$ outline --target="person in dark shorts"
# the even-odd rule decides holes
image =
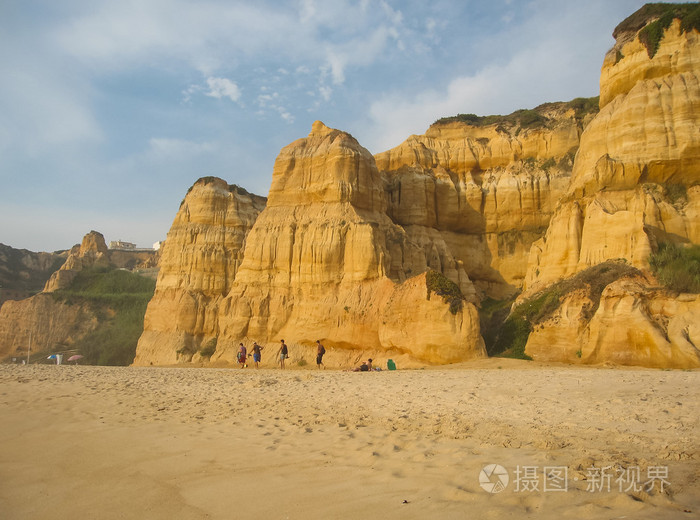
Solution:
[[[281,369],[285,369],[285,359],[289,358],[288,352],[288,348],[284,341],[284,339],[281,339],[281,344],[279,352],[279,356],[280,366]]]
[[[325,369],[325,365],[323,364],[322,359],[326,351],[324,347],[321,343],[320,340],[317,340],[317,352],[316,363],[319,369],[323,366],[324,370]]]
[[[258,342],[254,342],[252,349],[253,353],[253,359],[255,366],[256,369],[259,368],[259,363],[261,360],[261,351],[264,347],[261,346],[256,343]]]

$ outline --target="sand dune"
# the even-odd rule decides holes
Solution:
[[[700,371],[672,371],[554,366],[493,359],[453,367],[377,373],[350,373],[337,371],[250,369],[120,368],[68,366],[0,366],[0,509],[5,519],[80,518],[384,518],[523,518],[691,518],[700,512],[700,467],[698,455]],[[480,471],[491,463],[505,467],[509,481],[502,493],[489,493],[479,484]],[[494,474],[485,485],[499,482]]]

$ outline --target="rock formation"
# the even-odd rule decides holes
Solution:
[[[109,252],[102,234],[96,231],[92,231],[85,235],[80,246],[77,245],[72,248],[65,262],[58,271],[54,272],[44,288],[44,292],[52,292],[69,286],[79,271],[86,268],[103,266],[104,267],[109,266]]]
[[[193,185],[181,205],[161,252],[159,276],[154,296],[150,303],[145,317],[144,332],[139,344],[135,364],[160,364],[177,363],[179,353],[195,353],[200,346],[201,338],[217,336],[218,307],[222,299],[229,293],[242,259],[245,240],[253,224],[265,205],[265,198],[253,195],[238,187],[214,178],[202,178]]]
[[[645,26],[656,23],[660,6],[642,9],[616,29],[617,43],[603,61],[600,102],[584,99],[549,104],[503,116],[462,115],[437,121],[427,132],[373,158],[351,135],[315,122],[309,135],[284,148],[276,160],[268,202],[216,179],[199,180],[185,199],[166,241],[156,294],[148,309],[145,328],[137,349],[136,364],[167,364],[183,362],[233,363],[238,342],[256,340],[270,347],[284,337],[300,352],[295,361],[311,359],[316,338],[336,352],[395,355],[413,363],[446,363],[485,355],[475,306],[484,298],[505,299],[524,289],[520,301],[593,266],[621,257],[639,274],[607,282],[597,293],[595,304],[580,293],[562,294],[556,312],[532,331],[524,351],[537,359],[595,363],[606,362],[677,367],[698,365],[697,297],[661,290],[649,274],[648,256],[661,242],[696,243],[700,242],[700,134],[697,130],[700,93],[698,30],[663,14],[662,39],[650,42]],[[430,296],[433,271],[458,288],[458,306]]]
[[[444,258],[461,266],[476,286],[479,294],[499,298],[512,294],[522,285],[529,250],[532,243],[543,235],[558,199],[566,192],[570,179],[573,155],[578,147],[581,132],[591,117],[590,110],[596,107],[588,100],[579,99],[569,103],[550,103],[529,111],[519,111],[509,116],[478,117],[470,115],[439,120],[422,136],[413,136],[398,147],[376,156],[378,168],[384,172],[388,191],[389,214],[396,223],[404,227],[411,238],[427,250],[434,249],[429,266],[439,270]]]
[[[207,185],[195,185],[177,216],[166,243],[157,290],[146,317],[145,329],[137,350],[136,364],[176,362],[184,354],[189,360],[206,340],[217,337],[217,349],[211,360],[233,361],[238,342],[245,338],[269,343],[284,337],[300,346],[311,345],[319,338],[330,348],[406,352],[422,362],[450,362],[484,355],[475,305],[466,301],[454,315],[440,298],[429,298],[425,275],[410,277],[416,264],[426,271],[426,252],[387,216],[384,183],[371,154],[350,135],[315,122],[308,137],[294,142],[281,151],[274,166],[272,186],[264,211],[241,226],[238,248],[228,247],[242,262],[229,272],[231,285],[216,286],[213,293],[190,284],[169,281],[166,260],[171,249],[184,249],[178,230],[191,203],[206,208],[207,219],[212,214]],[[466,287],[470,287],[468,276],[455,264],[443,266]],[[213,233],[209,251],[221,244],[222,235]],[[177,259],[179,269],[198,264],[194,261]],[[246,208],[239,204],[233,210],[237,220]],[[211,279],[221,279],[220,273]]]
[[[98,326],[98,318],[90,305],[76,305],[54,299],[50,294],[42,293],[23,300],[5,302],[0,309],[0,360],[15,357],[19,359],[26,359],[31,344],[31,353],[59,350],[64,350],[76,340],[94,329]]]
[[[16,249],[0,243],[0,307],[6,300],[21,300],[41,291],[52,274],[65,262],[66,256],[61,254],[43,252],[37,253],[22,249]]]
[[[700,243],[698,220],[700,199],[697,187],[700,169],[700,133],[697,128],[700,117],[700,36],[697,30],[682,32],[676,19],[666,31],[656,54],[652,59],[634,31],[618,33],[618,42],[606,55],[601,75],[601,110],[584,131],[574,166],[570,187],[557,209],[545,237],[533,244],[525,287],[540,286],[611,258],[628,258],[635,266],[646,267],[648,257],[657,240]],[[682,186],[688,193],[683,205],[674,204],[666,195],[670,185]]]
[[[663,33],[654,54],[641,39],[639,30],[659,17],[643,17],[650,12],[648,5],[616,29],[617,44],[606,55],[601,75],[600,112],[585,129],[573,169],[571,185],[557,207],[545,236],[532,245],[523,299],[555,281],[610,259],[621,258],[647,272],[650,255],[660,243],[700,244],[699,224],[700,196],[700,35],[696,29],[684,30],[680,19],[674,19]],[[663,367],[700,367],[700,339],[695,323],[700,322],[700,309],[697,296],[662,291],[653,281],[639,279],[614,282],[604,290],[599,308],[591,320],[581,318],[581,306],[585,303],[575,295],[568,295],[555,317],[533,330],[524,351],[535,359],[594,363],[603,362]]]

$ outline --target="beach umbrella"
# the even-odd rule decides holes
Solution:
[[[53,354],[49,356],[48,355],[47,359],[56,359],[56,355],[54,354]]]
[[[76,366],[78,360],[83,358],[85,356],[79,355],[74,355],[68,358],[68,362],[75,361]]]

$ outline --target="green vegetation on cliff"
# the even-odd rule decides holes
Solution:
[[[94,331],[76,341],[74,345],[84,357],[84,362],[88,364],[105,365],[128,365],[133,362],[137,343],[143,329],[143,323],[146,307],[155,290],[155,280],[126,271],[106,268],[96,268],[80,271],[69,288],[57,291],[51,294],[58,300],[71,304],[89,304],[97,315],[100,322]]]
[[[648,3],[620,23],[613,32],[613,37],[617,38],[622,33],[639,31],[639,40],[647,49],[648,54],[651,59],[657,52],[665,31],[671,24],[674,19],[679,19],[681,23],[681,32],[685,33],[694,30],[700,31],[700,3]]]
[[[652,271],[662,284],[672,290],[679,292],[700,293],[700,245],[683,246],[669,243],[662,243],[656,252],[650,256],[649,261]]]
[[[564,112],[572,108],[575,112],[575,118],[580,122],[586,115],[598,113],[599,107],[599,96],[590,98],[576,98],[568,102],[545,103],[533,109],[524,109],[518,110],[508,115],[498,115],[478,116],[474,114],[459,114],[455,116],[441,118],[435,121],[434,125],[442,125],[455,122],[461,122],[477,127],[484,127],[492,125],[498,125],[502,127],[518,127],[522,129],[526,129],[546,127],[552,120],[544,114],[548,112],[555,110]]]
[[[449,310],[454,315],[462,308],[464,297],[458,285],[443,275],[443,274],[433,270],[429,270],[426,274],[427,300],[430,299],[431,292],[434,292],[438,295],[443,297],[443,301],[449,304]]]
[[[583,307],[581,318],[589,322],[598,308],[603,290],[609,284],[623,277],[641,275],[639,270],[619,260],[610,260],[580,272],[569,278],[556,283],[537,293],[517,306],[509,314],[503,310],[512,302],[485,301],[480,311],[482,330],[487,352],[491,356],[497,355],[523,359],[531,359],[525,353],[525,347],[530,333],[534,327],[552,317],[566,297],[575,291],[584,291],[589,303]]]

